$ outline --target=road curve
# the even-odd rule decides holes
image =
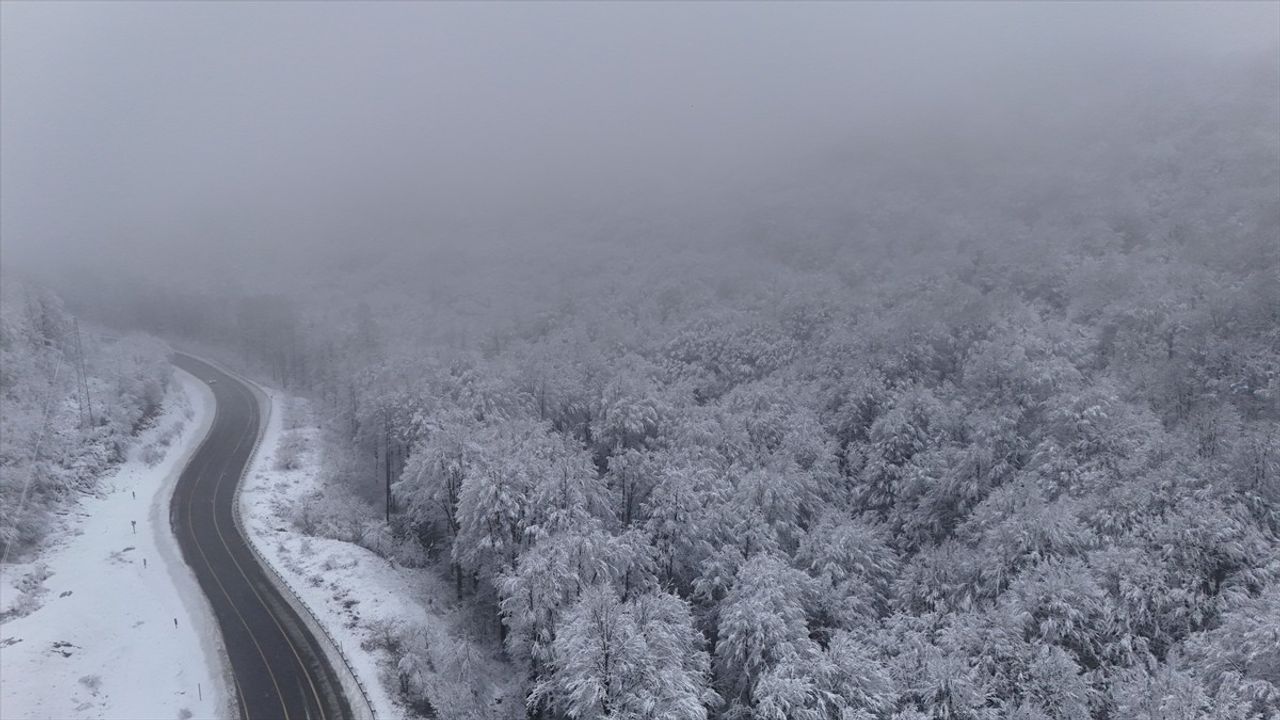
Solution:
[[[171,523],[185,559],[212,605],[229,656],[240,717],[244,720],[348,720],[353,715],[337,674],[328,662],[320,644],[269,579],[242,536],[233,515],[237,487],[258,438],[261,419],[258,401],[246,385],[215,367],[190,356],[175,353],[174,364],[208,384],[216,399],[216,415],[206,438],[181,473],[170,508]]]

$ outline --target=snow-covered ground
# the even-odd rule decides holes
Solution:
[[[468,621],[465,608],[455,605],[451,586],[434,570],[401,566],[356,543],[304,534],[296,525],[297,510],[318,493],[328,492],[320,468],[321,431],[310,422],[305,402],[267,388],[273,407],[260,450],[244,482],[240,501],[243,523],[268,561],[304,601],[319,622],[339,646],[362,685],[379,720],[414,716],[416,710],[405,705],[394,690],[408,673],[413,682],[431,687],[439,718],[520,718],[525,714],[508,666],[481,645],[458,635]],[[388,640],[397,633],[420,641],[416,650],[405,643],[391,651]],[[293,469],[282,469],[281,454],[292,456]]]
[[[169,500],[184,463],[203,439],[213,418],[214,400],[207,387],[188,374],[177,370],[163,411],[154,426],[143,433],[127,461],[100,482],[98,494],[81,498],[61,521],[61,536],[28,562],[0,567],[0,718],[128,718],[132,720],[228,717],[231,699],[226,690],[226,660],[212,613],[192,574],[183,561],[169,522]]]

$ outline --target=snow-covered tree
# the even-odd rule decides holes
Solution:
[[[784,660],[809,657],[818,651],[818,645],[810,638],[806,606],[810,603],[812,580],[773,554],[762,553],[749,560],[738,570],[733,587],[720,605],[715,652],[715,666],[718,685],[723,695],[733,703],[749,706],[757,682],[763,674]]]
[[[531,705],[549,704],[571,718],[586,718],[703,720],[717,698],[707,687],[708,658],[692,625],[688,607],[669,595],[642,596],[630,603],[622,603],[607,584],[588,590],[568,614],[554,642],[551,672],[535,689],[530,698]]]

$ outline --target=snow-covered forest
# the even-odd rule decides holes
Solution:
[[[171,375],[166,346],[145,336],[113,337],[90,331],[82,333],[55,293],[47,288],[6,274],[0,284],[0,400],[2,404],[0,442],[0,550],[14,558],[40,540],[51,524],[50,515],[80,493],[92,491],[103,472],[124,458],[134,439],[160,409]]]
[[[1280,80],[1272,63],[1195,78],[1151,78],[1140,105],[1121,93],[1099,100],[1106,124],[1064,127],[1058,140],[1002,138],[1002,151],[953,145],[950,162],[894,145],[773,186],[734,221],[653,220],[617,225],[562,254],[519,245],[352,262],[341,285],[320,279],[251,299],[156,290],[135,313],[156,331],[186,331],[239,349],[283,385],[310,396],[327,429],[330,471],[368,504],[324,502],[307,524],[320,533],[382,516],[384,483],[392,484],[391,525],[365,534],[370,547],[392,536],[437,560],[460,596],[480,610],[523,680],[533,716],[584,718],[1266,718],[1280,713],[1280,405]],[[413,702],[412,646],[399,689]]]
[[[170,61],[151,86],[149,57],[111,83],[81,82],[113,121],[87,131],[84,185],[32,182],[10,197],[10,230],[72,234],[82,214],[105,227],[101,265],[29,254],[81,318],[182,343],[306,402],[288,407],[259,492],[281,498],[303,461],[324,467],[320,489],[291,509],[296,532],[356,543],[452,592],[454,628],[381,625],[382,682],[416,717],[650,720],[1263,720],[1280,717],[1280,44],[1270,5],[932,4],[735,5],[518,6],[384,3],[370,16],[336,4],[200,10],[200,22],[131,15],[111,27]],[[5,284],[1,367],[6,419],[0,454],[0,527],[5,543],[30,544],[59,496],[84,483],[154,411],[166,383],[160,348],[105,336],[84,342],[96,422],[78,425],[69,316],[48,292]],[[443,634],[458,675],[488,681],[505,671],[522,706],[440,683]],[[42,213],[50,187],[86,201],[76,214]],[[68,166],[34,112],[22,136]],[[35,176],[58,165],[32,149],[9,163]],[[31,513],[14,518],[12,496],[34,468]],[[57,117],[71,129],[82,115],[78,94]],[[345,566],[309,557],[297,566],[340,574]],[[128,42],[111,35],[102,56],[128,55]]]

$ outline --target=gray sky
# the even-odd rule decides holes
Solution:
[[[978,125],[1086,88],[1126,65],[1274,50],[1280,46],[1280,4],[877,5],[866,3],[801,5],[718,4],[336,4],[4,2],[0,7],[0,238],[4,263],[55,263],[74,258],[127,265],[198,260],[250,248],[285,256],[337,243],[439,241],[458,227],[486,223],[533,228],[578,215],[643,212],[701,199],[809,161],[831,148],[892,134],[925,118]]]

